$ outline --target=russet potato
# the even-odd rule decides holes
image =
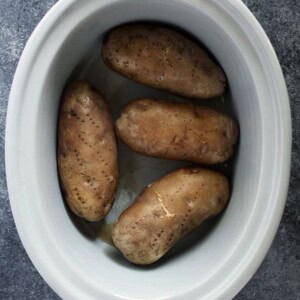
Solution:
[[[77,215],[89,221],[97,221],[103,219],[110,209],[113,203],[116,190],[118,173],[117,164],[117,151],[112,119],[107,105],[99,91],[94,88],[86,81],[78,81],[70,86],[65,94],[59,116],[58,131],[58,150],[57,157],[61,186],[70,209]]]
[[[200,168],[183,168],[170,173],[157,180],[145,188],[132,205],[123,212],[113,227],[112,236],[115,245],[130,262],[137,264],[145,265],[155,262],[160,258],[178,241],[208,218],[215,216],[223,210],[228,202],[229,194],[229,185],[227,179],[220,173]]]
[[[201,164],[215,164],[224,162],[232,156],[238,137],[238,125],[233,119],[224,114],[212,109],[193,105],[154,99],[140,99],[129,102],[123,109],[121,115],[116,122],[116,132],[124,142],[133,150],[141,154],[156,157],[170,159],[183,160]]]
[[[165,90],[178,95],[191,98],[205,99],[219,96],[223,94],[226,83],[226,76],[222,70],[208,55],[199,45],[181,34],[171,29],[162,26],[135,24],[120,26],[110,31],[103,43],[102,50],[102,56],[104,61],[110,68],[119,73],[138,82],[158,89]]]

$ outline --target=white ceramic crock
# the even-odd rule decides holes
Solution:
[[[29,40],[19,63],[10,95],[7,119],[6,148],[7,179],[12,210],[19,234],[29,256],[37,269],[49,285],[64,299],[230,299],[242,288],[255,272],[262,261],[274,237],[283,211],[288,187],[291,149],[291,125],[288,95],[278,60],[266,35],[254,17],[240,0],[146,0],[61,0],[51,9],[38,26]],[[153,90],[142,87],[110,72],[102,63],[99,55],[102,35],[117,24],[138,20],[158,21],[177,26],[193,35],[207,47],[221,64],[227,75],[230,87],[227,100],[240,124],[241,136],[234,171],[232,195],[229,206],[209,232],[185,251],[154,267],[140,268],[126,263],[107,245],[98,240],[88,239],[78,230],[70,218],[63,203],[58,181],[56,165],[56,127],[58,107],[62,90],[68,80],[81,77],[87,77],[104,92],[113,110],[115,101],[120,106],[118,98],[125,102],[129,99],[137,96],[155,94]],[[121,151],[120,163],[128,161],[125,150]],[[152,178],[145,168],[145,183]],[[119,107],[113,113],[118,115]]]

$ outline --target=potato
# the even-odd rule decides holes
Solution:
[[[220,67],[216,65],[203,49],[202,49],[194,42],[173,30],[159,26],[143,25],[125,25],[112,30],[104,41],[102,48],[102,57],[106,64],[115,71],[138,82],[158,89],[165,90],[178,95],[191,98],[205,99],[219,96],[223,94],[226,82],[226,78],[224,73]]]
[[[229,194],[229,185],[227,179],[220,173],[200,168],[182,168],[171,173],[154,182],[144,189],[135,202],[123,212],[113,227],[112,236],[115,245],[128,260],[136,264],[146,265],[155,262],[160,258],[179,240],[199,225],[206,219],[216,215],[222,211],[228,202]]]
[[[79,81],[71,85],[66,92],[60,112],[58,128],[58,168],[61,182],[61,186],[70,209],[77,215],[89,221],[97,221],[102,219],[108,212],[112,206],[116,190],[118,169],[117,171],[117,149],[112,120],[108,107],[99,91],[94,88],[86,81]]]
[[[184,160],[204,164],[214,164],[224,162],[233,154],[235,145],[238,137],[238,127],[236,122],[224,114],[211,109],[192,105],[153,99],[138,99],[130,102],[124,107],[120,117],[116,122],[116,132],[127,145],[133,150],[141,154],[162,158]]]

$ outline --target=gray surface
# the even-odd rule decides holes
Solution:
[[[300,192],[300,110],[299,106],[300,84],[300,24],[300,0],[249,0],[245,2],[263,26],[275,48],[284,72],[290,96],[293,121],[293,149],[291,179],[288,199],[283,217],[278,232],[270,250],[262,265],[252,279],[239,294],[235,299],[300,299],[300,249],[299,226],[300,216],[299,212]],[[41,18],[56,1],[52,0],[0,0],[0,134],[0,226],[0,299],[59,299],[43,280],[32,265],[21,243],[16,230],[10,208],[5,178],[4,153],[5,117],[10,87],[17,64],[27,39]]]

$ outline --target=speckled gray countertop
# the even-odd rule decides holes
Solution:
[[[275,239],[262,265],[252,279],[238,295],[235,299],[257,299],[288,300],[300,299],[300,215],[299,211],[300,205],[300,70],[300,0],[245,0],[245,2],[260,22],[272,42],[282,67],[288,88],[291,104],[293,123],[293,148],[291,178],[288,198],[283,217]],[[8,98],[11,84],[17,64],[25,44],[36,25],[56,1],[52,0],[0,0],[0,7],[0,292],[0,299],[60,299],[44,281],[35,269],[28,257],[21,243],[14,224],[9,202],[5,176],[4,153],[5,121]]]

